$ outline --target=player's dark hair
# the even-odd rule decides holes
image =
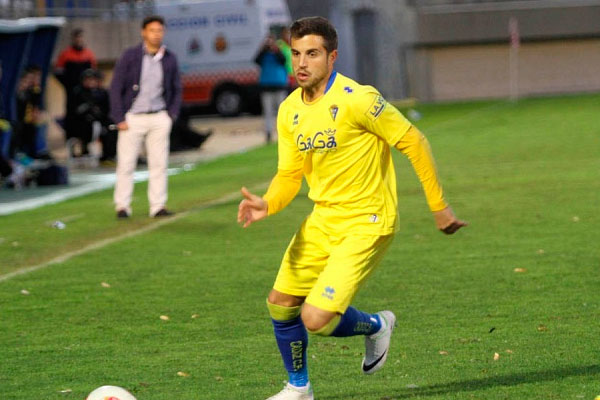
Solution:
[[[143,29],[149,24],[155,22],[157,22],[164,26],[165,22],[163,17],[158,15],[152,15],[144,18],[142,22],[142,29]]]
[[[332,51],[337,49],[338,41],[337,32],[331,23],[323,17],[316,16],[314,17],[309,17],[298,19],[291,25],[290,30],[291,38],[298,39],[311,34],[321,36],[324,40],[324,46],[328,53],[331,53]]]

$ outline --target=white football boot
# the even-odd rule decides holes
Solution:
[[[392,311],[382,311],[377,313],[382,321],[382,328],[377,332],[371,335],[365,336],[365,356],[362,363],[362,371],[366,374],[372,374],[374,373],[383,367],[387,359],[391,336],[396,322],[396,318]]]
[[[268,398],[267,400],[314,400],[313,392],[312,387],[310,383],[305,387],[299,388],[287,383],[283,390],[273,396]]]

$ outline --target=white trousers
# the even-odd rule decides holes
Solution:
[[[157,113],[145,114],[126,114],[127,130],[119,131],[117,143],[117,160],[116,175],[117,179],[114,194],[115,209],[118,211],[124,209],[131,215],[131,204],[134,185],[134,173],[137,165],[137,161],[143,144],[145,144],[149,176],[148,191],[147,193],[150,207],[148,213],[152,216],[165,207],[167,200],[167,173],[169,150],[169,138],[172,122],[166,110]]]
[[[271,134],[273,130],[275,118],[279,106],[285,99],[287,95],[286,90],[278,90],[276,91],[263,91],[261,94],[261,100],[265,125],[265,129],[268,140],[270,140]]]

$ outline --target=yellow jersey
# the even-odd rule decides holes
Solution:
[[[264,197],[269,206],[269,214],[275,213],[288,204],[300,188],[298,179],[303,173],[310,189],[308,196],[315,204],[312,215],[323,230],[332,235],[364,234],[385,235],[395,232],[397,225],[397,205],[396,178],[392,160],[390,146],[396,146],[412,125],[397,109],[387,102],[375,88],[360,84],[334,71],[330,78],[324,95],[309,104],[304,101],[301,87],[297,89],[280,105],[277,119],[278,139],[278,174]],[[282,196],[282,190],[293,192],[291,198],[285,192]],[[288,184],[295,180],[295,184]]]

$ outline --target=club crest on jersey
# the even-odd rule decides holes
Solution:
[[[317,132],[311,135],[298,134],[296,141],[298,149],[302,152],[306,152],[325,153],[337,151],[337,144],[335,136],[337,130],[329,128],[325,130]]]
[[[333,104],[335,105],[331,105],[329,109],[330,114],[334,122],[336,119],[336,117],[339,109],[337,105]]]
[[[385,108],[387,104],[385,100],[382,96],[378,95],[374,100],[365,114],[370,120],[374,122],[379,116]]]

